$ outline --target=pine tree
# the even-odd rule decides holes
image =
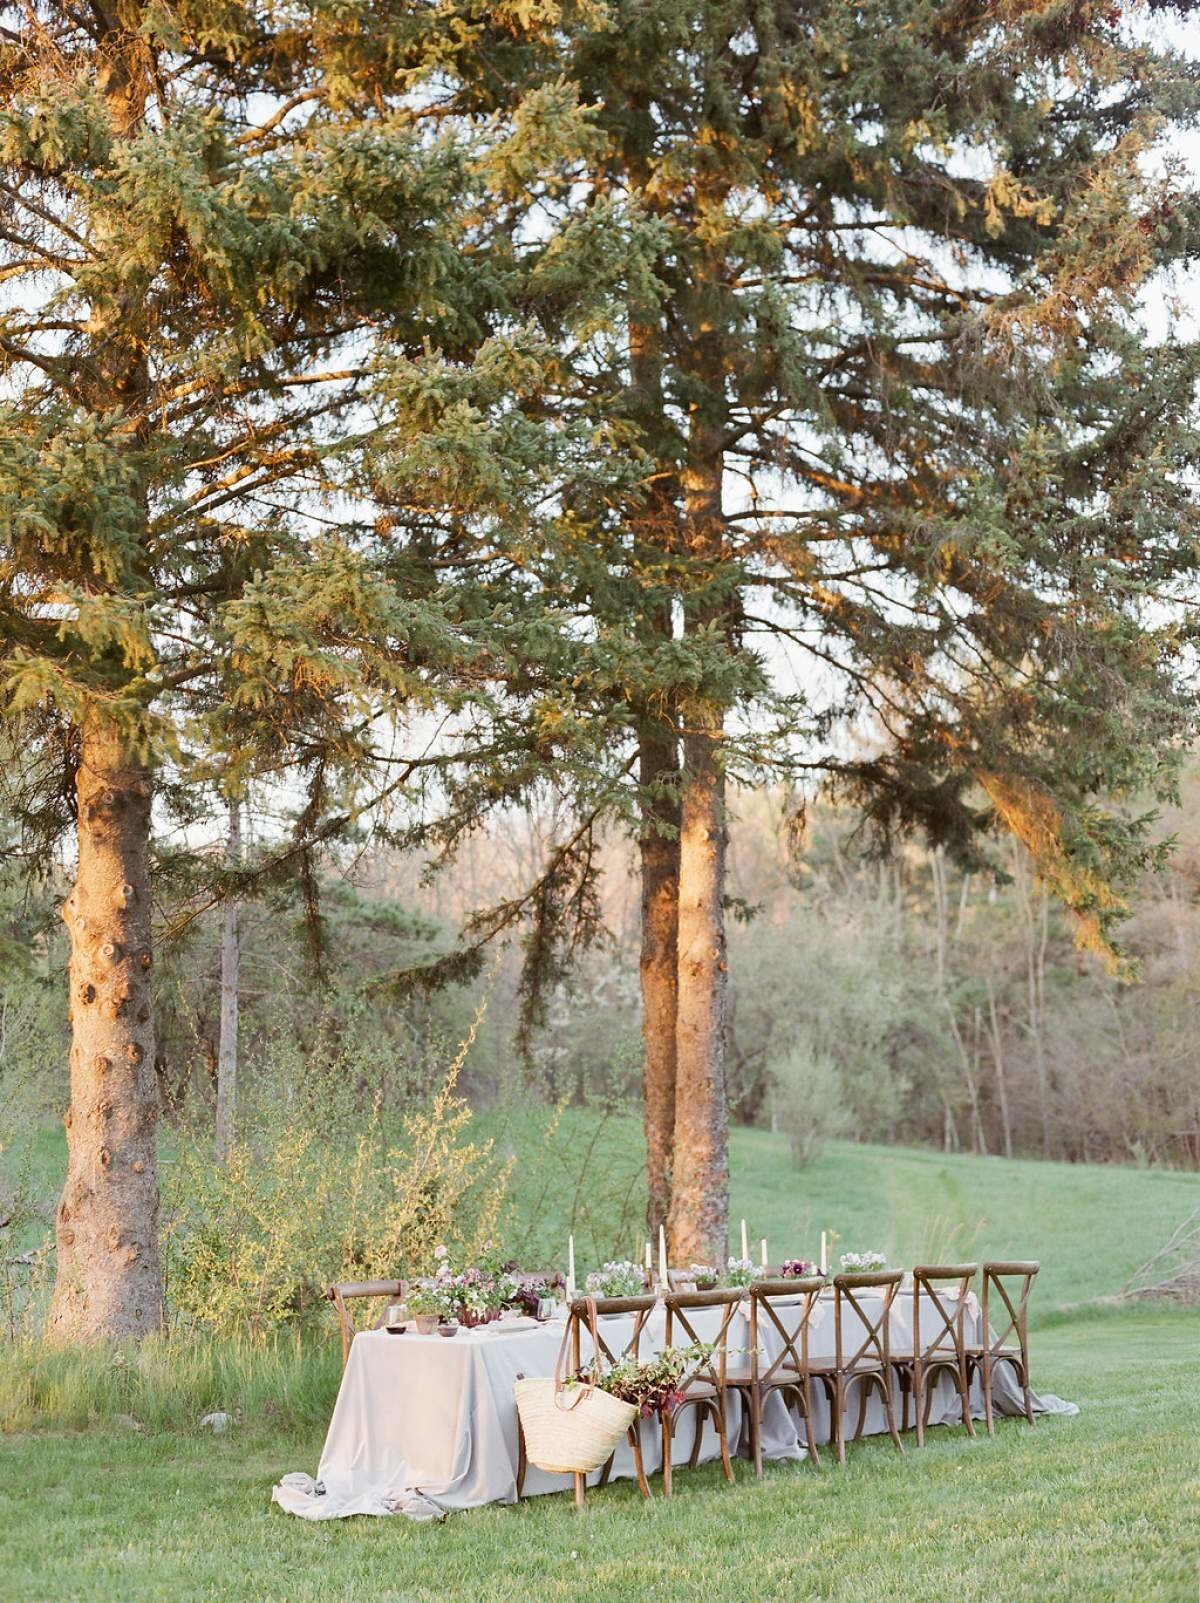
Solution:
[[[0,322],[5,381],[0,413],[0,666],[7,723],[38,761],[22,810],[47,843],[68,822],[77,839],[76,881],[63,909],[70,934],[71,1083],[68,1174],[57,1215],[58,1270],[49,1328],[60,1339],[142,1334],[162,1323],[157,1240],[151,898],[172,866],[192,887],[178,924],[269,873],[296,872],[311,898],[318,848],[489,739],[497,706],[488,664],[512,649],[516,632],[485,616],[465,627],[462,598],[445,594],[419,548],[401,552],[392,524],[364,499],[363,457],[401,409],[390,387],[399,359],[432,405],[477,358],[496,293],[481,223],[488,162],[528,160],[559,123],[511,105],[505,128],[444,116],[437,96],[449,18],[390,3],[278,11],[236,5],[5,7],[0,42],[0,268],[9,287]],[[296,802],[294,836],[242,871],[178,853],[152,866],[151,818],[168,807],[187,819],[254,786],[283,785]],[[399,713],[436,707],[462,714],[462,741],[408,754],[382,738]],[[463,441],[462,459],[486,478],[487,443]]]
[[[1187,483],[1195,464],[1196,347],[1170,325],[1152,331],[1144,303],[1164,305],[1167,270],[1194,250],[1197,203],[1170,148],[1173,129],[1196,122],[1196,68],[1113,8],[1054,3],[807,5],[664,2],[612,6],[601,23],[571,33],[568,72],[608,138],[592,196],[637,205],[659,228],[654,291],[628,303],[624,347],[609,364],[610,403],[633,422],[652,462],[616,560],[679,608],[674,677],[654,687],[661,719],[642,730],[647,832],[680,741],[677,995],[662,981],[654,931],[669,930],[671,897],[653,853],[644,854],[647,1039],[673,1038],[674,1053],[646,1054],[652,1212],[662,1207],[662,1105],[674,1094],[669,1232],[677,1259],[725,1251],[727,1186],[723,1068],[725,783],[774,771],[829,784],[856,800],[877,843],[918,828],[966,862],[987,867],[995,829],[1015,832],[1078,921],[1081,940],[1119,964],[1114,938],[1131,879],[1152,856],[1139,796],[1170,793],[1173,756],[1193,721],[1194,697],[1185,675],[1196,574],[1196,517]],[[663,397],[657,420],[646,422],[648,384]],[[783,652],[801,688],[783,693]]]

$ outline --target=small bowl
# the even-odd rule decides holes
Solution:
[[[439,1324],[437,1328],[437,1333],[444,1338],[454,1337],[458,1334],[460,1327],[458,1321],[447,1321]]]

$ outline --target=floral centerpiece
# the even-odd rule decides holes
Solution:
[[[844,1274],[872,1273],[882,1270],[887,1262],[886,1255],[876,1250],[862,1253],[846,1253],[841,1255],[840,1262],[841,1269]]]
[[[420,1332],[430,1334],[442,1320],[450,1317],[454,1308],[453,1297],[444,1279],[426,1279],[413,1282],[406,1288],[405,1303],[407,1311],[414,1319]]]
[[[718,1269],[714,1266],[693,1263],[685,1273],[687,1280],[695,1284],[698,1290],[709,1290],[716,1289],[719,1284],[720,1277]]]
[[[518,1308],[528,1316],[536,1317],[544,1304],[555,1300],[558,1287],[554,1280],[549,1278],[518,1280],[516,1291],[509,1306]]]
[[[759,1276],[760,1271],[751,1259],[730,1256],[727,1263],[726,1280],[727,1285],[733,1288],[748,1289]]]
[[[475,1325],[489,1322],[498,1316],[505,1299],[505,1291],[500,1280],[483,1268],[473,1266],[453,1278],[453,1286],[459,1297],[461,1312],[460,1316],[466,1325]]]
[[[780,1273],[783,1278],[804,1278],[814,1276],[820,1273],[819,1267],[813,1262],[801,1259],[785,1259],[781,1265]]]
[[[646,1362],[638,1363],[630,1356],[624,1357],[610,1368],[594,1377],[595,1386],[624,1401],[633,1404],[644,1418],[651,1418],[683,1399],[684,1384],[689,1373],[708,1360],[714,1349],[714,1344],[700,1342],[685,1348],[668,1347]],[[576,1380],[586,1382],[592,1377],[588,1367],[578,1370]]]
[[[502,1307],[515,1291],[516,1283],[511,1276],[502,1273],[497,1262],[486,1257],[481,1265],[470,1267],[456,1274],[450,1262],[448,1248],[442,1243],[434,1248],[434,1257],[437,1262],[435,1283],[443,1295],[446,1318],[456,1316],[467,1326],[485,1323],[497,1317]],[[485,1253],[491,1249],[490,1241],[485,1248]]]
[[[587,1292],[593,1296],[612,1297],[628,1297],[641,1294],[645,1289],[645,1273],[641,1266],[629,1260],[618,1260],[605,1263],[600,1269],[589,1272],[585,1284]]]

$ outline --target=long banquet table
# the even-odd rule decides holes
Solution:
[[[404,1513],[418,1519],[493,1502],[515,1502],[519,1428],[512,1384],[522,1376],[551,1376],[564,1331],[561,1319],[537,1326],[496,1324],[461,1331],[454,1337],[364,1330],[353,1341],[315,1479],[305,1474],[289,1474],[273,1489],[273,1500],[287,1511],[308,1519]],[[763,1410],[763,1453],[770,1460],[801,1459],[805,1454],[803,1422],[776,1393]],[[812,1358],[834,1356],[833,1294],[822,1293],[809,1331]],[[889,1335],[895,1351],[911,1348],[912,1291],[905,1287],[893,1303]],[[1001,1415],[1023,1413],[1023,1399],[1009,1366],[1003,1364],[994,1374],[994,1406]],[[959,1401],[949,1378],[937,1382],[930,1418],[932,1424],[960,1422]],[[748,1420],[737,1392],[729,1392],[727,1419],[731,1450],[748,1451]],[[567,1490],[572,1479],[528,1466],[524,1495]],[[665,1312],[661,1305],[650,1315],[640,1339],[643,1358],[665,1344]],[[619,1353],[631,1335],[632,1320],[612,1315],[601,1321],[609,1348]],[[730,1326],[730,1356],[749,1347],[748,1302],[741,1305]],[[828,1407],[821,1387],[813,1387],[814,1421],[818,1444],[830,1438]],[[647,1475],[661,1467],[660,1432],[649,1426],[642,1431]],[[865,1433],[887,1430],[883,1401],[873,1395],[866,1412]],[[1050,1395],[1033,1397],[1036,1412],[1073,1415],[1077,1407]],[[715,1337],[721,1311],[698,1311],[692,1319],[700,1338]],[[981,1311],[974,1294],[969,1295],[966,1323],[969,1342],[981,1337]],[[632,1451],[625,1444],[617,1451],[612,1476],[633,1476]],[[689,1420],[676,1441],[674,1463],[689,1458],[694,1434]],[[765,1362],[781,1349],[779,1334],[760,1328],[759,1338]],[[702,1461],[719,1455],[715,1430],[707,1423],[701,1447]],[[843,1306],[844,1338],[853,1351],[854,1312]],[[977,1379],[972,1392],[972,1414],[982,1418],[982,1393]],[[857,1386],[851,1404],[850,1429],[857,1423]]]

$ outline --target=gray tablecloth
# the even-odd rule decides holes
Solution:
[[[402,1512],[420,1520],[447,1511],[515,1500],[519,1429],[512,1385],[518,1377],[552,1375],[564,1328],[560,1322],[533,1328],[510,1328],[498,1323],[451,1337],[361,1332],[353,1342],[315,1480],[306,1474],[289,1474],[273,1489],[273,1498],[284,1510],[309,1519]],[[801,1422],[776,1393],[763,1412],[763,1452],[768,1459],[798,1459],[805,1456]],[[834,1355],[833,1297],[823,1293],[811,1327],[810,1348],[813,1359]],[[1024,1401],[1007,1364],[996,1371],[992,1395],[998,1413],[1021,1414]],[[902,1293],[893,1304],[890,1339],[897,1352],[911,1347],[912,1293]],[[958,1398],[948,1377],[940,1379],[934,1398],[930,1423],[957,1423],[960,1418]],[[748,1424],[738,1395],[731,1392],[727,1411],[731,1449],[748,1450]],[[529,1465],[524,1488],[526,1496],[568,1489],[571,1477],[550,1475]],[[643,1356],[664,1345],[666,1315],[661,1307],[650,1316],[642,1335]],[[648,1424],[643,1430],[643,1454],[648,1475],[661,1467],[660,1431]],[[631,1321],[613,1317],[603,1321],[605,1339],[614,1353],[623,1349],[631,1331]],[[813,1397],[817,1443],[830,1439],[828,1408],[819,1386]],[[730,1348],[745,1350],[748,1345],[748,1312],[745,1304],[730,1324]],[[874,1396],[867,1409],[866,1433],[887,1430],[883,1402]],[[1040,1413],[1074,1414],[1076,1407],[1048,1394],[1033,1399]],[[623,1445],[616,1454],[613,1476],[633,1475],[632,1450]],[[693,1446],[690,1421],[675,1441],[676,1461],[686,1460]],[[701,1337],[716,1335],[719,1312],[692,1319]],[[978,1340],[981,1313],[973,1295],[968,1306],[969,1339]],[[701,1460],[718,1456],[716,1435],[709,1423],[701,1447]],[[773,1332],[759,1329],[766,1361],[780,1346]],[[971,1412],[982,1418],[982,1398],[976,1381]],[[850,1426],[857,1422],[857,1397]]]

